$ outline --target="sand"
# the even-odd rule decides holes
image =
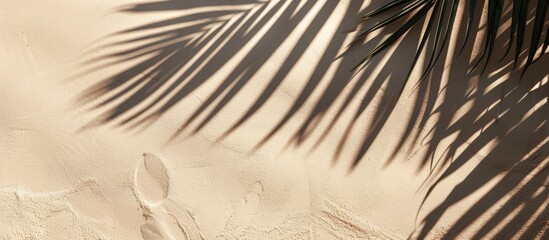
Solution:
[[[398,54],[381,56],[369,68],[350,81],[350,70],[365,52],[358,51],[333,60],[346,49],[354,31],[357,16],[371,1],[332,1],[178,0],[140,1],[118,0],[75,1],[69,0],[0,0],[0,239],[300,239],[515,238],[542,239],[549,234],[548,193],[549,135],[547,94],[549,81],[543,60],[527,72],[527,81],[518,81],[520,73],[498,74],[512,66],[491,64],[489,74],[466,78],[467,64],[475,56],[470,52],[457,59],[452,53],[442,56],[447,66],[435,71],[431,81],[415,92],[410,84],[397,104],[389,99],[399,90],[411,56],[415,50],[414,39],[397,46]],[[467,51],[474,52],[482,42],[470,43]],[[498,105],[501,94],[506,96],[504,104]]]

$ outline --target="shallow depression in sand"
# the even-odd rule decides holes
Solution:
[[[143,239],[148,240],[168,239],[172,240],[187,239],[204,239],[200,231],[192,214],[186,209],[176,202],[169,198],[170,178],[164,161],[156,155],[151,153],[145,153],[142,160],[138,162],[135,174],[135,182],[134,190],[143,210],[143,215],[146,221],[140,228]]]
[[[149,153],[145,153],[142,160],[138,163],[135,174],[135,189],[142,201],[152,205],[158,204],[168,197],[169,185],[169,177],[163,161],[156,155]]]

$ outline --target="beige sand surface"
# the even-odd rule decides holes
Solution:
[[[428,83],[427,95],[419,96],[409,87],[396,105],[387,100],[400,87],[399,82],[382,80],[403,78],[415,47],[413,40],[399,45],[399,54],[382,56],[361,75],[348,82],[350,70],[360,57],[359,53],[334,60],[351,38],[355,17],[370,1],[149,0],[104,0],[86,1],[64,0],[0,0],[0,239],[383,239],[477,237],[506,239],[519,236],[541,239],[549,234],[548,170],[549,136],[548,81],[544,61],[533,67],[521,83],[516,73],[500,74],[495,63],[490,74],[466,79],[468,55],[455,60],[460,64],[434,73],[440,85]],[[502,90],[508,102],[498,108]],[[464,79],[452,82],[454,91],[445,88],[450,79]],[[427,104],[421,109],[414,108],[421,100]],[[362,160],[349,172],[356,157]],[[540,77],[539,85],[528,84]],[[453,61],[451,53],[442,57]]]

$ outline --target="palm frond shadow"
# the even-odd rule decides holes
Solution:
[[[546,100],[549,95],[548,81],[537,82],[532,79],[520,81],[519,72],[509,78],[494,85],[495,79],[502,77],[497,74],[492,77],[478,79],[473,83],[465,81],[456,81],[447,85],[444,98],[437,100],[443,103],[430,112],[439,116],[434,126],[428,132],[422,164],[432,169],[424,202],[447,179],[459,175],[459,171],[470,171],[464,179],[452,189],[444,201],[428,212],[421,222],[421,226],[411,237],[423,238],[433,231],[445,212],[482,189],[490,189],[445,232],[444,239],[454,239],[482,217],[489,218],[474,235],[474,239],[490,237],[496,239],[518,236],[533,239],[543,233],[547,234],[546,228],[549,217],[544,210],[548,205],[549,193],[546,188],[549,177],[548,134],[549,105]],[[545,58],[537,70],[532,71],[537,73],[547,71],[541,68],[549,62]],[[472,162],[478,164],[471,169],[468,165]],[[509,71],[510,63],[502,72]],[[464,74],[457,72],[451,76]],[[468,111],[463,111],[463,106],[467,107]]]
[[[514,56],[503,57],[507,49],[494,44],[494,58],[501,57],[501,62],[487,61],[476,54],[472,41],[463,48],[440,45],[433,38],[423,42],[422,27],[428,25],[428,18],[417,19],[417,24],[402,34],[405,40],[394,44],[392,51],[380,52],[357,72],[349,71],[364,59],[365,51],[384,43],[384,37],[400,29],[391,25],[376,30],[365,43],[355,42],[351,50],[341,55],[340,50],[345,48],[349,37],[348,30],[354,28],[366,11],[361,9],[362,1],[351,1],[342,9],[346,17],[335,23],[331,17],[335,8],[344,3],[337,1],[268,1],[242,0],[224,1],[232,7],[219,7],[219,2],[199,0],[187,1],[165,0],[124,7],[122,11],[133,14],[182,11],[180,15],[113,34],[124,39],[110,45],[127,47],[122,50],[93,59],[87,63],[92,71],[109,65],[130,63],[131,67],[93,84],[81,96],[80,103],[100,115],[88,127],[111,124],[131,130],[145,128],[191,96],[202,86],[217,83],[211,92],[182,124],[180,130],[172,135],[174,140],[185,132],[196,134],[208,126],[248,84],[308,16],[311,20],[280,66],[272,66],[275,71],[244,112],[220,138],[226,137],[249,121],[279,89],[299,61],[303,59],[310,42],[319,35],[324,25],[333,24],[337,30],[329,39],[326,49],[320,53],[316,68],[304,81],[304,86],[282,118],[267,131],[255,148],[262,148],[305,108],[310,110],[287,143],[298,146],[313,140],[313,152],[334,130],[334,125],[346,126],[332,159],[338,159],[349,143],[350,135],[358,129],[364,135],[353,160],[353,168],[365,157],[398,107],[409,72],[401,70],[415,65],[412,58],[405,62],[401,56],[414,56],[417,46],[425,45],[423,52],[427,57],[440,54],[438,63],[434,64],[407,100],[415,103],[410,111],[398,144],[385,164],[390,164],[404,152],[421,160],[420,169],[430,168],[431,172],[425,184],[427,198],[438,189],[439,184],[458,172],[469,168],[471,162],[477,163],[464,180],[453,189],[444,202],[427,211],[420,225],[409,237],[421,238],[436,230],[445,212],[476,192],[488,188],[487,192],[444,233],[446,240],[461,235],[481,217],[488,218],[474,233],[475,238],[519,236],[525,237],[547,235],[548,183],[549,86],[547,57],[538,58],[521,79],[522,71],[514,69]],[[242,60],[220,81],[214,82],[211,77],[237,54],[243,54]],[[480,19],[473,19],[468,38],[482,37]],[[482,60],[486,62],[485,71],[464,71],[462,66],[473,66]],[[492,43],[509,43],[506,34],[493,34]],[[513,11],[502,12],[502,22],[510,21]],[[529,51],[518,51],[518,59],[529,60]],[[251,40],[258,41],[249,50],[241,51]],[[401,25],[411,18],[404,17],[393,22]],[[456,34],[466,35],[463,31],[450,31],[448,38]],[[531,21],[525,26],[531,31],[535,22]],[[371,119],[365,127],[359,119]],[[341,117],[349,112],[354,117]]]

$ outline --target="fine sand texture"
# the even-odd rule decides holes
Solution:
[[[484,73],[469,70],[483,45],[484,23],[474,24],[478,40],[469,42],[458,57],[461,34],[451,34],[449,47],[431,74],[420,85],[414,85],[422,72],[415,70],[400,99],[396,100],[421,37],[419,31],[411,31],[406,38],[377,57],[359,74],[350,71],[390,29],[381,29],[367,38],[372,41],[349,52],[344,51],[356,32],[361,13],[390,1],[321,0],[0,0],[0,240],[46,239],[173,239],[320,239],[549,239],[549,58],[541,58],[520,78],[521,71],[513,70],[512,57],[503,58],[503,51],[497,51]],[[506,42],[508,36],[503,30],[496,41]],[[479,11],[487,6],[477,0]]]

